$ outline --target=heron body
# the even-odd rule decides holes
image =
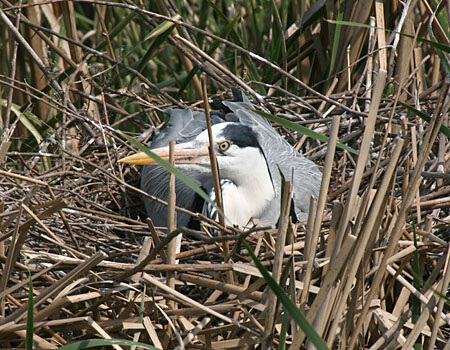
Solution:
[[[235,90],[235,102],[221,101],[225,114],[216,113],[212,115],[212,130],[214,146],[221,180],[223,203],[227,224],[245,227],[250,223],[266,226],[277,224],[280,215],[281,181],[280,171],[286,179],[293,183],[293,204],[294,220],[303,221],[307,219],[311,194],[318,196],[322,175],[316,164],[301,155],[273,129],[270,123],[259,115],[251,111],[254,107],[242,92]],[[160,156],[168,158],[168,145],[171,140],[176,140],[174,153],[177,167],[207,192],[214,201],[214,195],[208,149],[209,144],[204,113],[188,110],[170,109],[166,111],[170,117],[168,125],[156,134],[149,146],[152,150]],[[142,153],[120,160],[127,163],[148,164],[144,168],[141,179],[141,189],[148,193],[164,200],[168,198],[169,173]],[[217,219],[217,213],[214,207],[205,202],[186,185],[177,178],[176,185],[177,205],[196,212],[202,212],[213,219]],[[156,226],[165,226],[167,222],[167,207],[149,198],[144,198],[147,212]],[[177,213],[177,226],[192,226],[192,219],[187,213]]]

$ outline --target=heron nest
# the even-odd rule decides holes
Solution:
[[[8,88],[0,103],[7,116],[0,148],[0,348],[30,348],[29,338],[37,349],[53,349],[85,340],[80,346],[129,348],[132,341],[162,349],[231,349],[308,348],[312,333],[299,325],[305,317],[328,348],[410,349],[419,343],[435,349],[447,349],[450,336],[450,307],[448,294],[450,277],[450,156],[448,106],[448,82],[424,75],[425,61],[416,60],[412,71],[396,81],[383,53],[385,41],[367,48],[359,41],[359,55],[363,50],[358,77],[350,76],[353,64],[338,72],[324,94],[318,93],[319,84],[307,86],[289,73],[312,52],[299,50],[295,59],[275,65],[227,42],[221,43],[236,56],[217,56],[215,61],[188,40],[184,31],[196,29],[188,23],[122,5],[121,9],[139,12],[138,21],[124,15],[133,25],[119,27],[130,31],[146,22],[153,29],[164,20],[183,28],[177,33],[169,31],[163,43],[151,40],[152,50],[141,54],[160,55],[164,45],[176,48],[183,59],[208,75],[209,98],[232,99],[229,88],[236,85],[248,95],[257,109],[305,127],[320,137],[302,134],[279,123],[272,124],[286,140],[323,169],[323,188],[307,222],[290,223],[287,211],[282,213],[280,227],[246,232],[214,223],[193,212],[202,223],[202,232],[178,228],[156,227],[147,219],[139,186],[140,168],[119,163],[119,159],[135,151],[123,134],[145,144],[164,122],[164,108],[203,108],[203,99],[177,96],[173,86],[153,86],[139,70],[108,57],[111,67],[78,65],[74,48],[101,61],[110,55],[101,54],[68,33],[64,37],[73,47],[59,47],[40,33],[40,39],[56,57],[63,57],[69,68],[62,75],[50,61],[16,74],[47,72],[40,77],[21,80],[13,74],[0,76],[0,83]],[[274,84],[244,80],[250,69],[234,73],[217,62],[239,60],[242,56],[272,70]],[[2,20],[11,38],[21,39],[21,33],[4,18],[19,22],[18,11],[9,11]],[[402,48],[391,63],[410,67],[409,50]],[[181,250],[175,257],[172,241],[181,234]],[[79,20],[63,4],[64,21]],[[121,82],[125,70],[134,77],[131,84]],[[352,86],[341,86],[338,77],[348,76]],[[7,91],[24,95],[12,103]],[[32,119],[37,115],[54,115],[54,119]],[[110,85],[116,74],[122,88]],[[294,94],[283,88],[286,84],[302,93]],[[266,97],[256,93],[261,86],[269,92]],[[86,30],[84,43],[94,40]],[[159,57],[152,64],[159,65],[167,56]],[[12,61],[18,60],[11,44]],[[29,28],[41,28],[24,21]],[[335,61],[347,62],[344,56]]]

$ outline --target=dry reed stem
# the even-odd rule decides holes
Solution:
[[[37,307],[49,297],[54,294],[58,292],[80,275],[84,273],[96,265],[107,256],[100,252],[99,252],[66,275],[55,283],[44,290],[35,298],[34,302],[34,306]],[[26,304],[21,307],[12,313],[8,316],[0,320],[0,325],[3,325],[11,321],[17,322],[23,318],[27,310],[28,305]]]
[[[308,297],[310,287],[312,270],[313,265],[316,252],[317,244],[317,237],[314,239],[313,235],[315,218],[316,209],[316,198],[313,196],[311,196],[309,212],[308,221],[307,228],[306,226],[305,249],[304,257],[306,260],[306,267],[303,272],[303,282],[304,288],[300,296],[300,303],[301,305],[305,303]]]
[[[216,202],[217,205],[224,214],[223,200],[222,195],[222,190],[220,174],[214,147],[211,146],[215,144],[214,143],[213,136],[211,128],[212,125],[211,120],[210,109],[208,97],[206,79],[204,79],[202,83],[202,92],[203,102],[205,110],[205,115],[208,134],[209,146],[208,146],[211,168],[213,180]],[[225,264],[231,258],[230,253],[229,244],[226,240],[222,244],[223,250],[224,260]],[[219,224],[222,228],[226,226],[225,221],[225,217],[219,212]],[[234,277],[232,271],[227,271],[227,278],[229,283],[233,284]],[[220,230],[220,234],[225,237],[225,230]]]
[[[301,302],[305,303],[308,295],[311,277],[312,267],[317,252],[311,247],[317,247],[319,235],[321,229],[326,199],[329,187],[337,140],[339,127],[340,118],[334,116],[330,132],[330,137],[327,149],[319,198],[316,211],[316,215],[310,217],[314,218],[314,223],[311,238],[307,241],[311,248],[307,251],[306,249],[308,262],[306,270],[306,277],[304,283],[304,289],[302,295]],[[314,326],[318,334],[322,336],[323,324],[329,320],[325,316],[325,312],[320,313],[323,317],[314,321]],[[334,298],[331,295],[326,304],[324,302],[323,308],[331,307]],[[312,200],[312,207],[315,208],[315,202]],[[332,313],[328,313],[329,317]]]
[[[337,238],[341,240],[347,231],[348,223],[352,214],[356,211],[355,205],[357,193],[361,183],[364,168],[366,166],[375,127],[375,124],[379,106],[386,81],[386,71],[380,70],[377,77],[372,97],[371,106],[369,111],[369,115],[366,121],[364,135],[358,157],[358,161],[352,181],[348,199],[344,208],[343,217],[341,218],[338,230],[340,233]],[[337,240],[334,251],[329,262],[333,263],[341,247],[341,241]]]
[[[184,302],[194,306],[213,315],[226,322],[234,325],[238,327],[246,330],[251,333],[255,333],[253,331],[231,319],[218,313],[211,309],[187,297],[173,289],[163,284],[149,275],[144,273],[143,279],[148,282],[165,291],[177,297]]]
[[[406,220],[406,212],[410,207],[411,203],[419,185],[420,175],[427,157],[430,151],[431,146],[436,138],[443,120],[442,112],[447,113],[442,109],[448,95],[449,82],[445,82],[444,86],[441,93],[440,102],[430,125],[426,133],[422,148],[419,157],[418,162],[413,174],[413,178],[410,183],[406,192],[406,196],[403,200],[398,217],[395,222],[387,248],[380,263],[380,267],[375,274],[373,287],[370,291],[360,316],[354,330],[349,347],[352,350],[356,344],[357,337],[369,308],[370,302],[379,288],[385,270],[387,266],[387,260],[391,255],[400,237],[402,228]]]
[[[169,180],[169,186],[168,211],[168,219],[167,226],[168,232],[173,232],[176,228],[176,211],[175,213],[176,202],[175,181],[176,179],[175,174],[171,173]],[[167,244],[167,264],[175,264],[176,262],[175,255],[180,251],[181,243],[181,238],[183,237],[179,234]],[[169,162],[171,166],[175,166],[174,149],[175,145],[175,141],[171,140],[169,144]],[[167,271],[167,285],[171,288],[175,288],[175,274],[171,271]],[[172,309],[176,309],[176,303],[170,300],[169,305]]]
[[[434,320],[432,330],[432,334],[430,338],[428,349],[432,349],[435,345],[440,324],[439,320],[441,316],[445,302],[445,298],[439,298],[437,309]],[[442,295],[445,295],[449,285],[450,281],[450,247],[447,251],[443,277],[441,281],[440,290],[438,289]]]
[[[329,267],[325,278],[320,287],[320,290],[318,294],[315,298],[306,316],[309,322],[312,323],[327,298],[328,295],[332,289],[336,280],[341,274],[345,266],[348,262],[348,259],[357,238],[348,234],[343,243],[342,248],[333,265]],[[299,349],[305,338],[305,332],[300,331],[294,339],[292,345],[292,349]]]
[[[398,139],[390,164],[386,172],[382,182],[381,188],[378,190],[376,198],[371,208],[365,223],[365,225],[360,233],[352,256],[350,260],[352,262],[347,269],[344,282],[342,286],[340,302],[335,315],[328,338],[328,345],[330,346],[336,334],[339,324],[339,320],[347,302],[346,301],[349,294],[362,258],[367,248],[367,244],[375,232],[374,228],[377,217],[381,210],[384,199],[385,200],[397,163],[401,151],[403,146],[403,140]]]
[[[276,283],[280,283],[283,264],[284,251],[289,221],[289,215],[291,206],[292,194],[292,183],[289,181],[285,181],[284,188],[281,199],[280,220],[275,248],[274,262],[272,272],[272,276]],[[263,348],[270,348],[273,341],[272,337],[277,311],[277,303],[278,301],[274,292],[273,291],[269,291],[267,300],[265,314],[266,312],[266,319],[263,336],[264,337]]]

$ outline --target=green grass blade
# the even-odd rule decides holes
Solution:
[[[143,57],[141,59],[137,67],[137,70],[141,72],[143,68],[147,63],[153,53],[155,52],[156,48],[157,48],[163,44],[170,35],[172,31],[175,27],[173,26],[169,26],[171,27],[166,27],[165,26],[164,31],[159,31],[158,34],[159,35],[156,39],[150,46],[147,50]],[[153,38],[155,36],[148,36]],[[167,22],[170,23],[172,22]]]
[[[335,68],[337,53],[339,46],[340,37],[341,29],[341,24],[337,23],[336,24],[334,35],[332,49],[332,53],[330,63],[330,68],[328,76],[329,79],[331,77],[335,69]],[[338,20],[335,22],[340,22],[342,20],[344,11],[344,3],[343,1],[339,1]]]
[[[400,101],[398,101],[398,105],[399,104],[422,119],[427,122],[429,123],[431,121],[431,117],[427,114],[421,111],[420,111],[413,107]],[[443,124],[440,128],[440,132],[441,132],[448,138],[450,138],[450,128],[449,128],[444,125]]]
[[[159,46],[164,43],[171,33],[175,27],[174,22],[164,21],[150,32],[148,36],[142,42],[149,40],[155,39],[143,56],[140,60],[138,65],[136,69],[141,72],[147,63],[151,56]],[[177,20],[181,19],[179,15],[173,17],[173,19]],[[132,81],[131,79],[130,85]]]
[[[272,0],[271,5],[273,9],[272,12],[273,12],[272,27],[272,40],[270,41],[269,54],[269,61],[278,65],[286,70],[285,57],[285,52],[281,49],[283,48],[284,32],[282,25],[282,20],[280,16],[276,2]],[[263,78],[266,83],[273,83],[273,78],[275,74],[275,71],[269,67],[265,67]],[[284,56],[282,65],[280,62],[280,57]]]
[[[206,1],[202,1],[200,5],[199,17],[197,27],[200,29],[206,30],[207,28],[206,29],[207,23],[211,21],[211,17],[209,11],[209,3]],[[202,48],[205,40],[205,37],[202,35],[197,35],[196,37],[197,39],[198,47]]]
[[[444,69],[446,73],[447,78],[450,78],[450,63],[448,59],[448,55],[444,54],[441,50],[435,49],[436,53],[437,54]]]
[[[144,39],[144,41],[152,39],[157,37],[170,30],[170,31],[175,27],[175,23],[168,21],[164,21],[150,32],[148,36]],[[174,20],[179,20],[181,16],[177,15],[172,18]]]
[[[255,110],[251,110],[251,111],[260,115],[265,118],[277,123],[285,127],[290,129],[301,133],[307,136],[323,142],[328,142],[328,137],[324,135],[315,132],[303,126],[295,124],[295,123],[273,115],[260,111]],[[351,147],[344,144],[338,142],[336,146],[351,153],[358,155],[360,153]]]
[[[279,346],[279,350],[285,350],[286,348],[286,339],[287,331],[289,324],[289,315],[286,311],[283,316],[282,322],[282,326],[280,332]]]
[[[322,350],[328,349],[328,348],[324,340],[320,337],[316,331],[303,314],[292,301],[289,297],[283,290],[280,285],[277,284],[273,278],[255,255],[253,251],[245,239],[240,240],[245,246],[258,269],[263,276],[269,286],[276,295],[278,299],[284,307],[285,309],[300,327],[306,335],[308,339],[312,342],[317,349]]]
[[[11,109],[12,111],[27,130],[32,134],[36,141],[39,146],[43,142],[43,138],[39,131],[36,128],[31,121],[33,121],[39,125],[43,125],[42,124],[38,117],[29,112],[22,113],[19,106],[15,104],[12,104]],[[6,99],[0,99],[0,106],[1,106],[6,108],[6,103],[7,103]]]

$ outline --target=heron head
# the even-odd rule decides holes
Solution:
[[[258,166],[267,166],[264,156],[261,151],[256,134],[250,127],[238,123],[230,122],[225,122],[213,125],[211,129],[213,136],[214,148],[221,176],[237,182],[246,178],[251,171],[256,171]],[[187,169],[207,173],[211,171],[209,152],[209,139],[207,129],[199,134],[196,138],[189,142],[176,144],[174,148],[174,156],[176,166],[182,169]],[[157,161],[152,158],[145,153],[142,152],[119,160],[125,163],[143,165],[158,165]],[[165,160],[169,160],[169,146],[150,150]]]

